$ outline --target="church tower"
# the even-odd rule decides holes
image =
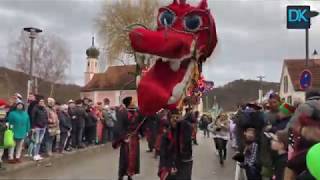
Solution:
[[[86,51],[87,59],[87,63],[85,75],[85,84],[86,84],[91,80],[95,73],[98,73],[98,61],[99,51],[94,45],[94,37],[92,37],[92,46],[88,49]]]

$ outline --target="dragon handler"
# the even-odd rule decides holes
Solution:
[[[120,147],[119,170],[118,174],[119,180],[123,180],[124,176],[128,176],[128,180],[132,180],[132,176],[140,173],[140,152],[139,135],[142,134],[142,130],[141,126],[142,126],[145,120],[138,110],[136,106],[132,97],[127,97],[123,99],[123,104],[117,110],[116,117],[117,115],[117,121],[115,124],[115,139],[112,144],[115,149]]]

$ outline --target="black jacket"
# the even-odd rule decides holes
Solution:
[[[97,121],[97,117],[95,116],[94,112],[90,111],[87,111],[87,113],[85,125],[87,127],[92,127],[96,126]]]
[[[160,154],[159,169],[164,168],[171,168],[176,167],[176,163],[175,165],[176,159],[176,153],[175,148],[176,146],[174,136],[175,133],[174,130],[168,130],[170,131],[166,133],[162,136],[160,148]]]
[[[177,123],[177,125],[176,133],[175,137],[177,141],[177,150],[178,148],[177,160],[181,161],[185,161],[192,160],[192,127],[191,123],[186,120],[183,120]]]
[[[288,158],[288,154],[285,154],[281,155],[277,156],[277,157],[274,163],[275,180],[283,180],[284,178],[284,172],[287,162]]]
[[[45,107],[42,107],[37,105],[37,106],[34,107],[32,111],[31,122],[32,126],[30,127],[35,128],[43,128],[47,127],[48,123],[48,113]]]
[[[84,128],[85,127],[86,117],[87,119],[87,114],[84,108],[80,106],[76,106],[74,109],[74,113],[73,114],[75,117],[74,121],[75,120],[76,122],[78,127]]]
[[[62,111],[60,111],[58,112],[59,124],[61,133],[67,133],[70,129],[71,131],[72,126],[71,122],[71,118],[69,114]]]

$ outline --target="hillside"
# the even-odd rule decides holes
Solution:
[[[12,70],[2,67],[0,67],[0,98],[4,98],[6,99],[14,94],[14,93],[18,92],[25,97],[27,93],[26,90],[27,85],[28,75],[24,73]],[[76,99],[80,98],[80,86],[74,85],[59,84],[55,84],[54,87],[53,92],[53,96],[57,101],[61,102],[65,102],[70,99]],[[51,85],[49,82],[39,79],[41,80],[38,80],[39,94],[43,95],[46,97],[48,97],[50,93]]]
[[[251,101],[259,99],[258,98],[258,90],[260,86],[260,82],[259,81],[251,80],[244,80],[240,79],[242,80],[237,80],[229,83],[221,87],[216,88],[209,94],[208,99],[209,106],[208,107],[212,107],[214,99],[214,96],[216,96],[216,99],[219,104],[223,109],[228,111],[235,110],[237,104]],[[262,88],[264,92],[271,90],[271,89],[275,91],[279,91],[280,85],[279,87],[279,83],[269,82],[263,82],[262,84]],[[207,107],[206,104],[206,99],[204,96],[204,103],[205,103],[204,107]]]

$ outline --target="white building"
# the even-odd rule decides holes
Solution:
[[[109,98],[111,106],[115,106],[121,104],[122,99],[127,96],[132,96],[137,103],[136,83],[136,79],[135,75],[136,71],[136,65],[112,66],[108,67],[106,71],[102,73],[99,73],[98,60],[99,55],[99,51],[94,45],[94,37],[92,40],[92,46],[86,51],[87,57],[87,64],[85,74],[85,86],[81,90],[80,94],[81,98],[85,98],[84,97],[92,99],[94,103],[103,102],[103,98]]]
[[[281,77],[280,84],[280,97],[284,98],[287,103],[289,103],[293,105],[296,103],[304,102],[305,98],[305,91],[302,90],[300,86],[300,76],[303,70],[307,69],[311,71],[312,75],[312,84],[311,88],[320,88],[320,59],[312,59],[308,61],[308,67],[305,66],[305,59],[286,59],[283,64]]]

